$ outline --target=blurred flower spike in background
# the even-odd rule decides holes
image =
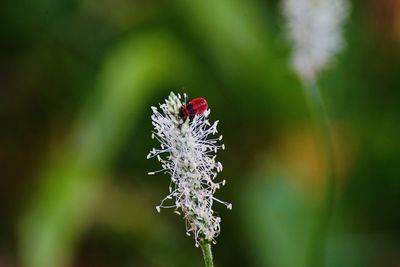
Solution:
[[[214,201],[224,204],[229,209],[233,208],[231,204],[220,200],[213,196],[216,190],[225,184],[225,180],[218,182],[213,182],[217,175],[223,169],[222,164],[216,160],[216,152],[220,149],[224,149],[224,145],[217,142],[222,140],[222,135],[217,138],[207,138],[211,135],[217,134],[218,120],[211,125],[207,119],[210,113],[209,109],[203,113],[196,115],[192,118],[187,118],[179,116],[181,108],[187,103],[181,101],[181,96],[171,92],[167,100],[160,105],[161,113],[156,107],[152,107],[153,114],[151,118],[154,128],[152,138],[158,140],[161,144],[161,149],[152,149],[147,158],[157,157],[158,161],[162,164],[162,170],[148,173],[152,175],[158,172],[168,173],[171,177],[170,194],[162,200],[161,204],[156,207],[159,213],[161,208],[175,208],[176,214],[183,214],[186,224],[187,235],[193,234],[197,247],[204,240],[215,244],[215,238],[219,235],[221,218],[215,215],[212,206]],[[175,205],[164,205],[164,201],[175,199]],[[166,152],[165,158],[160,156]]]
[[[350,5],[347,0],[283,0],[283,10],[287,23],[288,38],[292,41],[293,48],[292,63],[293,67],[305,84],[314,83],[318,74],[329,62],[333,56],[341,50],[344,45],[344,41],[342,35],[342,27],[344,22],[348,15]]]

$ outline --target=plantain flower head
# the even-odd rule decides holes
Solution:
[[[344,41],[342,35],[342,25],[349,13],[349,4],[348,0],[283,0],[283,12],[286,17],[288,36],[292,43],[293,47],[292,64],[294,69],[305,83],[313,83],[321,69],[327,65],[333,56],[341,50],[344,45]]]
[[[218,121],[211,124],[208,119],[210,108],[201,114],[196,115],[192,118],[182,118],[179,114],[182,106],[186,105],[179,94],[175,95],[172,91],[167,99],[158,107],[151,107],[153,113],[151,117],[154,128],[152,138],[160,141],[160,148],[153,148],[146,158],[156,157],[161,164],[162,168],[154,172],[149,172],[149,176],[161,172],[170,175],[171,179],[169,193],[156,208],[159,213],[162,208],[173,208],[177,214],[182,214],[186,225],[186,233],[194,237],[195,245],[198,246],[202,240],[215,243],[215,239],[220,232],[220,226],[221,218],[216,215],[212,208],[214,201],[224,204],[230,210],[232,205],[214,197],[215,191],[225,184],[225,180],[215,182],[216,175],[223,170],[222,164],[216,160],[216,154],[219,149],[224,149],[224,145],[219,143],[222,139],[222,135],[216,138]]]

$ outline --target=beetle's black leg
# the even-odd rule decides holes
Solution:
[[[179,117],[184,118],[184,114],[183,107],[181,107],[179,112],[178,115]]]

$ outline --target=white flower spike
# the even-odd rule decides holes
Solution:
[[[149,176],[159,172],[167,173],[172,177],[169,189],[170,194],[164,198],[156,208],[159,213],[162,208],[173,208],[178,215],[183,214],[186,226],[186,234],[194,236],[196,248],[202,240],[215,243],[215,238],[219,235],[221,218],[215,215],[212,206],[214,201],[224,204],[229,209],[233,208],[231,204],[220,200],[213,196],[216,190],[225,184],[225,180],[218,182],[214,182],[218,172],[222,172],[222,164],[216,161],[216,152],[220,149],[224,149],[224,145],[217,142],[222,140],[222,136],[215,138],[208,137],[217,133],[217,120],[211,125],[207,119],[210,113],[209,109],[202,113],[186,119],[180,115],[181,108],[186,104],[186,94],[183,103],[180,95],[175,95],[172,91],[167,100],[159,108],[153,107],[152,123],[154,127],[152,138],[158,140],[161,144],[159,149],[152,149],[146,158],[156,157],[163,167],[159,171],[149,172]],[[175,201],[169,205],[163,203],[167,201]]]
[[[344,44],[342,33],[342,27],[345,20],[348,15],[350,7],[348,0],[283,0],[283,10],[287,23],[288,36],[293,44],[292,66],[305,83],[314,83],[320,70],[326,66],[334,55],[340,51]]]

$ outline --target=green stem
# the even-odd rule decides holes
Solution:
[[[335,199],[335,190],[336,186],[335,177],[335,161],[332,138],[329,126],[329,121],[325,106],[321,96],[319,88],[316,84],[311,84],[308,89],[306,87],[306,95],[316,129],[318,132],[320,141],[324,149],[326,164],[327,168],[326,173],[326,178],[327,182],[326,185],[324,203],[314,231],[311,237],[311,245],[310,249],[309,262],[308,266],[312,267],[323,266],[323,261],[327,235],[329,230]]]
[[[207,267],[212,267],[214,266],[213,261],[212,251],[211,248],[211,243],[210,243],[206,241],[202,241],[200,245],[202,249],[205,265]]]

